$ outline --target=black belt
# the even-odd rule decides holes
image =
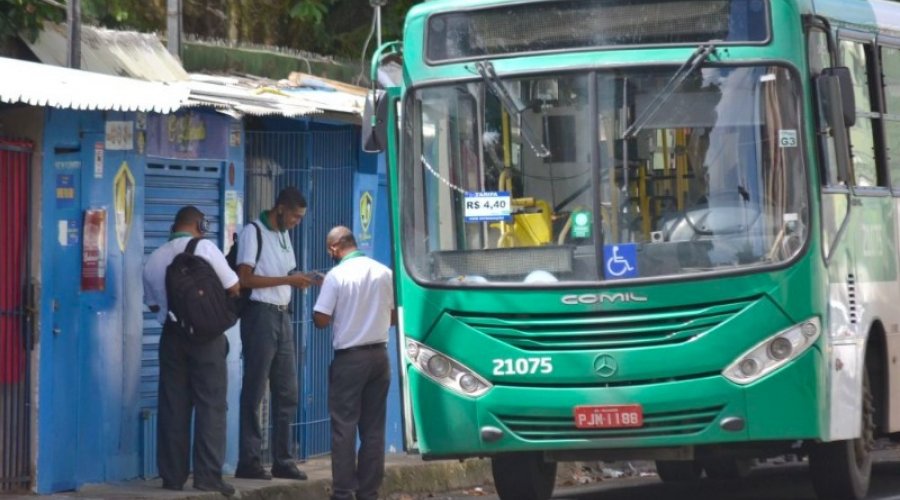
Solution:
[[[348,352],[368,350],[377,349],[381,348],[382,349],[386,348],[387,343],[379,342],[377,343],[373,343],[356,346],[349,347],[335,350],[335,355]]]
[[[284,305],[278,305],[259,301],[251,300],[250,304],[262,306],[275,310],[279,312],[288,312],[290,309],[290,304]]]

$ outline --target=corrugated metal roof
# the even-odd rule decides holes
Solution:
[[[188,75],[177,58],[170,54],[155,35],[130,31],[117,31],[83,25],[81,34],[82,40],[81,69],[104,74],[130,77],[150,81],[168,82],[188,80]],[[67,35],[65,25],[46,23],[35,42],[23,37],[23,40],[42,62],[58,66],[65,66],[67,55]]]
[[[366,89],[301,73],[292,73],[288,78],[278,82],[260,77],[242,76],[218,76],[186,73],[176,58],[169,54],[155,35],[132,32],[122,32],[87,26],[82,26],[82,69],[92,72],[123,76],[157,82],[181,82],[190,91],[187,99],[181,102],[180,106],[209,106],[236,116],[243,114],[260,116],[275,115],[294,117],[327,114],[343,119],[357,122],[361,119]],[[53,65],[63,65],[66,57],[66,26],[47,23],[35,43],[24,40],[42,62]],[[96,98],[106,97],[108,106],[109,100],[130,98],[134,102],[149,105],[140,94],[127,94],[127,89],[144,82],[129,79],[129,86],[123,85],[111,92],[99,91]],[[31,93],[29,102],[58,102],[66,95],[42,98]],[[86,94],[70,97],[84,104],[80,109],[88,109],[93,98]],[[0,82],[1,89],[16,82]],[[35,85],[21,82],[28,88]],[[52,104],[57,106],[74,107],[63,104]]]
[[[358,87],[352,93],[346,88],[339,89],[313,88],[294,85],[287,81],[275,82],[264,78],[248,77],[231,77],[196,74],[191,74],[191,100],[196,103],[231,109],[237,113],[261,116],[266,115],[281,115],[289,117],[306,116],[325,113],[338,113],[353,121],[358,121],[363,113],[365,90]]]
[[[189,104],[190,90],[185,82],[165,83],[144,81],[5,58],[0,58],[0,92],[0,101],[8,103],[23,103],[32,105],[84,110],[136,111],[169,113]]]

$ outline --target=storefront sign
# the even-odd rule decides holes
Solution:
[[[190,159],[223,159],[227,157],[227,150],[229,146],[230,122],[228,117],[192,112],[183,112],[170,115],[150,115],[147,120],[147,155],[160,157]]]

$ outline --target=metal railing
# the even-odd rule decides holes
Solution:
[[[306,196],[308,204],[307,214],[300,226],[292,231],[292,241],[300,270],[326,270],[333,265],[325,249],[325,236],[334,225],[353,226],[353,177],[358,165],[359,137],[355,128],[345,127],[326,131],[292,132],[248,131],[246,143],[246,221],[254,220],[262,210],[272,207],[279,191],[288,186],[295,186]],[[330,331],[316,330],[312,323],[312,310],[319,291],[315,288],[293,293],[292,307],[300,392],[297,420],[293,427],[297,457],[303,459],[330,453],[330,425],[327,401],[327,381],[328,367],[333,356]]]

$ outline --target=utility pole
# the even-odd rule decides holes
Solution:
[[[67,59],[67,67],[75,69],[80,69],[81,57],[81,0],[70,0],[66,2],[67,24],[67,40],[68,44]]]
[[[167,48],[170,53],[180,59],[182,44],[182,0],[167,0]]]
[[[376,47],[380,47],[382,44],[382,32],[381,11],[381,7],[387,4],[387,0],[370,0],[370,4],[375,10],[375,18],[377,33],[377,43]]]

